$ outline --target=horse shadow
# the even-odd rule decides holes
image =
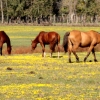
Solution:
[[[85,62],[83,61],[75,62],[77,61],[70,62],[73,63],[87,63],[92,62],[90,63],[95,62],[93,60],[89,60]],[[98,62],[98,61],[97,60],[97,62]],[[68,61],[68,63],[69,63],[69,62]]]
[[[58,56],[53,56],[50,58],[58,58]],[[62,58],[64,56],[59,56],[59,58]],[[49,57],[51,56],[46,56]]]

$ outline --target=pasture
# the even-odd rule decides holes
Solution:
[[[31,51],[31,40],[33,40],[40,31],[55,31],[59,33],[61,37],[61,43],[62,45],[63,35],[64,35],[66,31],[70,31],[74,29],[80,30],[82,31],[95,30],[99,32],[100,32],[100,28],[98,27],[76,27],[56,26],[44,26],[46,27],[40,26],[0,26],[0,30],[3,30],[7,33],[11,40],[12,48],[12,55],[8,56],[6,53],[6,43],[4,46],[3,52],[3,56],[0,56],[0,100],[99,100],[100,98],[100,52],[96,52],[96,55],[98,62],[92,62],[93,58],[92,53],[88,58],[86,63],[82,62],[86,54],[86,52],[79,52],[77,53],[80,59],[80,63],[76,63],[75,58],[72,54],[72,59],[73,63],[68,63],[68,55],[63,52],[60,53],[60,59],[57,58],[57,53],[53,53],[53,58],[49,57],[50,53],[48,51],[45,58],[42,58],[41,53],[40,45],[39,44],[34,54]],[[47,46],[46,50],[49,51]]]

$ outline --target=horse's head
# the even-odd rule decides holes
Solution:
[[[11,54],[12,47],[10,46],[8,46],[7,49],[8,54]]]
[[[34,50],[36,48],[37,44],[35,41],[32,41],[31,46],[32,46],[32,50]]]

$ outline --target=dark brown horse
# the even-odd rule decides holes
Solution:
[[[59,58],[60,46],[59,48],[60,39],[60,35],[58,33],[54,32],[47,32],[41,31],[35,39],[33,40],[31,46],[32,44],[32,50],[34,50],[39,42],[42,47],[42,52],[43,52],[42,56],[45,57],[45,45],[50,45],[51,52],[51,56],[52,58],[52,53],[55,49],[56,44],[58,48],[58,56]]]
[[[6,43],[7,43],[7,50],[8,54],[11,54],[11,44],[10,40],[8,36],[4,31],[0,31],[0,53],[2,56],[2,52],[3,44]]]
[[[74,31],[68,32],[64,35],[63,42],[63,46],[66,53],[68,50],[69,56],[69,62],[71,62],[71,53],[72,51],[75,56],[77,61],[79,62],[79,58],[76,53],[77,48],[80,47],[84,47],[82,48],[87,47],[89,47],[88,51],[86,52],[88,52],[85,58],[84,57],[84,62],[85,62],[90,54],[91,51],[94,57],[94,61],[97,62],[97,59],[96,59],[94,47],[98,44],[100,43],[100,34],[97,32],[92,30],[88,32],[81,32],[76,30],[72,30]]]

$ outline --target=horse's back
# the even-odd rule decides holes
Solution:
[[[60,35],[57,33],[53,31],[49,32],[41,31],[39,34],[39,40],[40,40],[46,43],[47,44],[48,44],[54,40],[58,40],[56,41],[60,42]]]
[[[91,39],[89,35],[87,33],[76,30],[74,30],[70,32],[69,39],[73,45],[80,45],[78,46],[83,47],[90,44],[91,43]]]
[[[52,37],[53,38],[60,36],[57,32],[51,31],[53,32],[48,32],[48,36]]]
[[[56,32],[53,31],[48,33],[48,37],[51,38],[51,41],[54,40],[58,42],[60,42],[60,35]]]
[[[93,30],[91,30],[88,32],[87,33],[92,39],[93,37],[93,39],[98,37],[99,33]]]
[[[79,47],[86,47],[87,45],[87,47],[91,45],[92,43],[93,45],[97,43],[98,32],[97,34],[97,32],[92,30],[87,32],[83,32],[75,30],[74,30],[70,32],[70,34],[69,38],[73,44],[77,44],[81,46]]]
[[[86,33],[91,37],[92,44],[97,44],[99,42],[98,39],[100,36],[100,34],[96,31],[92,30]]]

